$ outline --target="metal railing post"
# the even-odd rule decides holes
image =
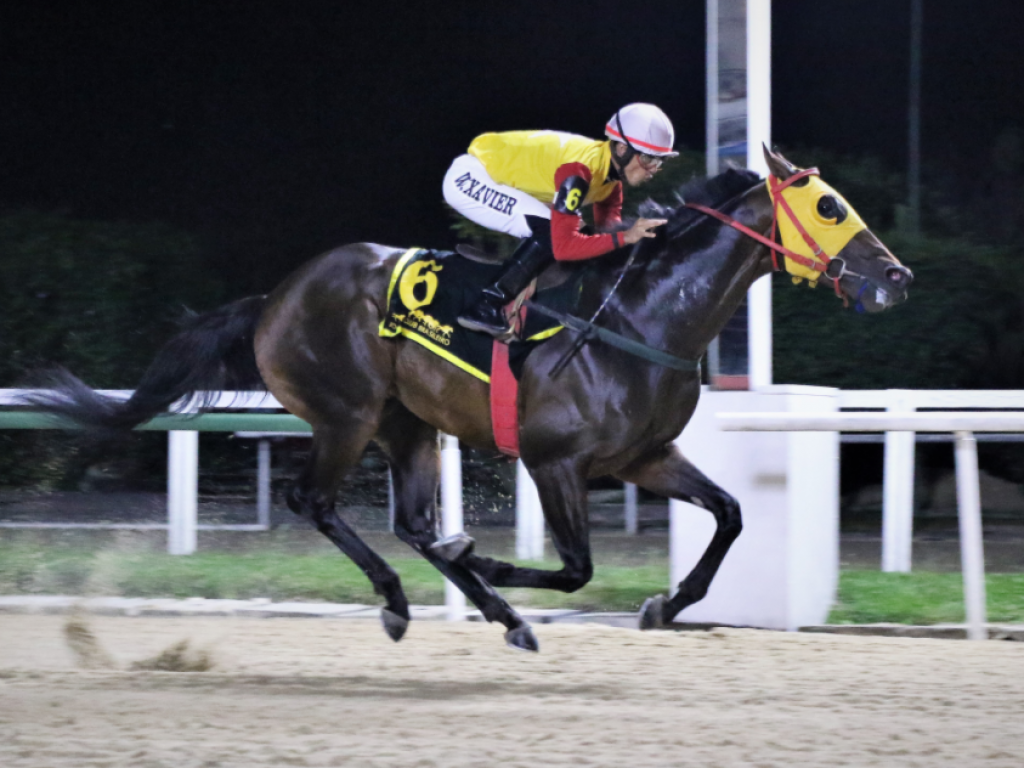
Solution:
[[[270,525],[271,507],[271,451],[270,440],[266,438],[260,438],[257,443],[258,463],[257,494],[257,524],[269,529]]]
[[[972,432],[956,432],[955,447],[958,511],[962,567],[968,638],[972,640],[987,640],[986,617],[986,599],[979,478],[976,441]]]
[[[516,558],[523,560],[542,560],[544,552],[544,523],[542,509],[536,485],[522,461],[518,459],[516,471]]]
[[[442,536],[446,537],[462,532],[464,528],[462,488],[461,453],[458,438],[444,433],[441,437],[441,460]],[[452,582],[446,579],[445,584],[445,600],[447,619],[451,621],[460,621],[465,619],[466,607],[466,597]]]
[[[639,529],[638,518],[638,499],[637,486],[632,483],[624,483],[624,490],[625,494],[624,505],[625,533],[631,535],[636,535]]]
[[[174,555],[188,555],[196,552],[197,540],[198,452],[198,433],[194,431],[175,431],[168,431],[168,553]]]
[[[888,572],[910,572],[912,554],[915,432],[885,432],[882,538],[882,570]],[[911,413],[915,411],[910,392],[901,390],[890,390],[892,398],[887,408],[887,413]]]

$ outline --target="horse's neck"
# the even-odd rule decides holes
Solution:
[[[679,356],[692,359],[701,356],[739,306],[753,281],[771,269],[765,248],[752,239],[735,230],[709,218],[681,237],[668,243],[664,252],[651,263],[649,279],[641,280],[640,295],[632,297],[628,320],[650,345]],[[771,202],[763,185],[758,185],[722,210],[739,222],[759,232],[767,233],[772,219]]]

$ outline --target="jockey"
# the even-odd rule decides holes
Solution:
[[[605,125],[606,141],[597,141],[576,135],[547,130],[486,133],[473,140],[467,153],[454,160],[443,181],[444,199],[459,213],[485,228],[523,238],[513,255],[504,263],[498,281],[483,290],[479,300],[457,320],[464,327],[499,337],[510,329],[503,310],[549,263],[593,258],[656,235],[653,229],[665,223],[663,219],[638,219],[628,230],[592,235],[581,232],[581,208],[593,204],[596,228],[611,228],[620,222],[624,184],[637,187],[654,177],[665,158],[679,155],[673,151],[674,130],[667,116],[655,105],[636,103],[621,108]]]

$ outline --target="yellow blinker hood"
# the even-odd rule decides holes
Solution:
[[[791,185],[773,194],[773,181],[778,181],[770,175],[766,184],[777,213],[777,222],[783,246],[814,261],[825,264],[839,253],[857,233],[867,228],[864,222],[844,198],[816,175],[807,176],[807,183],[801,186]],[[824,219],[818,211],[818,200],[827,195],[834,196],[845,208],[847,216],[840,224],[834,219]],[[806,278],[813,287],[822,273],[796,262],[784,255],[785,269],[792,275],[795,284]],[[791,210],[793,215],[824,253],[824,257],[815,253],[811,246],[807,243],[781,201],[776,201],[776,194],[780,195]]]

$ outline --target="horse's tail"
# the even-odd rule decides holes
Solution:
[[[192,314],[184,318],[180,332],[161,347],[129,400],[123,400],[99,394],[63,368],[46,375],[41,383],[47,390],[24,397],[24,402],[44,412],[60,416],[86,428],[108,431],[130,430],[161,412],[180,399],[193,396],[197,392],[211,392],[221,390],[266,390],[255,360],[254,334],[266,301],[265,295],[243,299],[202,314]]]

